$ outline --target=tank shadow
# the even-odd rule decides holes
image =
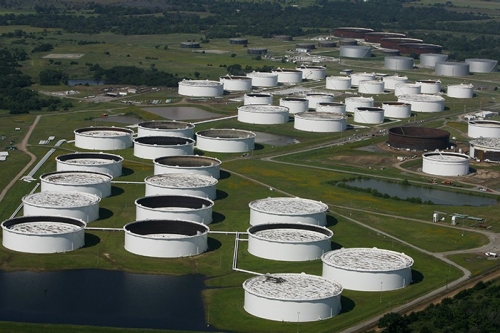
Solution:
[[[336,242],[331,242],[331,249],[333,250],[337,250],[342,248],[344,247],[340,244]]]
[[[133,174],[134,172],[134,170],[126,167],[122,167],[122,176],[128,176]]]
[[[226,179],[230,178],[231,175],[232,174],[226,171],[220,170],[220,179]]]
[[[217,249],[221,248],[222,244],[221,242],[216,239],[210,237],[209,236],[207,240],[208,248],[207,252],[209,252],[217,250]]]
[[[107,219],[113,216],[113,212],[111,210],[104,208],[100,207],[99,210],[99,218],[96,220],[102,220]]]
[[[223,222],[225,219],[225,215],[222,214],[217,212],[212,212],[212,223],[210,224],[215,224]]]
[[[339,313],[344,313],[352,311],[355,307],[355,302],[351,299],[343,295],[341,297],[341,312]]]
[[[419,271],[412,269],[412,284],[416,284],[421,282],[425,279],[424,278],[423,274]]]
[[[87,248],[92,247],[100,243],[100,238],[97,236],[93,234],[86,232],[85,235],[85,240],[84,238],[85,243],[83,247],[81,248]]]
[[[118,196],[124,193],[124,189],[121,188],[116,186],[112,186],[111,189],[111,195],[108,197],[113,197]]]
[[[224,199],[228,197],[228,193],[224,191],[220,190],[217,189],[216,192],[216,199],[214,200],[219,200]]]
[[[255,142],[254,149],[255,151],[264,149],[264,145],[256,143]]]
[[[476,173],[477,171],[477,169],[470,167],[469,168],[469,174]]]
[[[326,215],[326,223],[327,221],[326,227],[330,227],[334,226],[338,224],[338,220],[334,217],[330,215]]]
[[[196,148],[194,148],[194,155],[204,156],[205,155],[204,151],[200,150]]]

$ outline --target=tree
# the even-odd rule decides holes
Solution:
[[[62,83],[66,84],[68,77],[68,75],[62,71],[59,70],[47,69],[42,71],[39,74],[40,84],[43,85],[58,85]]]

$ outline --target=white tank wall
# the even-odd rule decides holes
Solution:
[[[100,174],[104,177],[109,176],[109,178],[98,183],[89,184],[87,183],[75,183],[71,184],[65,183],[58,183],[49,181],[42,175],[40,179],[41,181],[41,191],[62,191],[81,192],[96,195],[102,198],[107,197],[111,195],[111,183],[112,177],[109,175]]]
[[[334,97],[333,95],[323,94],[307,94],[305,98],[309,101],[308,106],[310,110],[316,110],[317,104],[320,103],[329,103],[334,102]]]
[[[382,81],[378,81],[372,80],[368,81],[364,80],[359,83],[358,90],[359,93],[368,94],[382,94],[384,91],[384,82]]]
[[[422,168],[422,172],[429,174],[441,176],[466,176],[469,172],[469,158],[466,154],[450,153],[444,153],[443,151],[442,155],[445,156],[459,157],[459,159],[448,160],[442,159],[434,159],[430,157],[439,153],[427,153],[423,154]]]
[[[141,124],[138,124],[137,137],[156,136],[171,136],[192,138],[194,135],[194,124],[179,122],[179,128],[163,128],[159,127],[157,128],[141,126]],[[158,121],[160,127],[162,122],[163,121]],[[167,122],[173,122],[172,120]],[[148,123],[154,123],[153,121]],[[182,125],[185,124],[185,126]]]
[[[179,94],[184,96],[199,97],[215,97],[222,96],[224,90],[223,85],[221,82],[205,80],[184,80],[179,82],[178,91]]]
[[[371,124],[379,124],[383,123],[384,119],[384,110],[380,108],[371,108],[371,110],[363,110],[363,108],[359,109],[359,108],[354,111],[354,122],[360,123]]]
[[[395,70],[412,70],[414,66],[414,62],[413,58],[410,57],[390,56],[384,58],[384,66],[386,69]]]
[[[375,73],[369,73],[364,72],[360,73],[355,73],[351,74],[351,86],[359,86],[360,82],[363,81],[371,81],[376,80],[376,76]]]
[[[273,70],[272,72],[277,74],[278,76],[278,83],[298,83],[302,82],[302,72],[297,70],[286,70],[282,71],[278,69],[277,70]]]
[[[212,200],[204,199],[210,202],[209,204],[200,208],[177,207],[173,206],[175,209],[169,209],[165,207],[158,207],[158,208],[142,205],[137,201],[143,198],[140,198],[135,201],[136,209],[136,220],[160,219],[171,220],[182,220],[193,221],[207,225],[213,222],[212,211],[214,204]],[[166,207],[172,207],[171,205]]]
[[[249,135],[248,137],[242,138],[222,138],[203,136],[197,135],[197,148],[204,151],[226,153],[242,153],[254,150],[255,142],[255,133],[253,136]]]
[[[424,81],[417,81],[416,84],[420,85],[422,94],[439,94],[441,91],[441,81],[438,80],[434,81],[428,81],[422,80]]]
[[[87,195],[95,197],[95,203],[80,207],[52,207],[48,206],[36,205],[26,202],[23,197],[23,216],[31,216],[48,215],[61,216],[73,218],[81,220],[87,222],[96,221],[99,217],[99,205],[100,197],[90,194],[85,194]]]
[[[346,112],[346,107],[344,103],[338,103],[332,102],[334,103],[318,103],[316,108],[316,112],[327,112],[332,113],[345,114]]]
[[[74,143],[76,147],[84,149],[93,150],[106,150],[104,151],[126,149],[132,147],[133,143],[133,131],[128,132],[123,132],[123,134],[117,135],[104,136],[100,135],[84,135],[84,133],[78,133],[79,129],[74,131],[75,137]],[[95,130],[99,131],[100,129],[96,127]],[[110,127],[108,131],[113,131]],[[107,131],[104,128],[103,131]]]
[[[462,84],[458,85],[448,85],[447,90],[447,95],[448,97],[457,98],[472,98],[474,94],[474,86],[471,84]]]
[[[395,90],[397,84],[407,83],[408,81],[408,77],[404,76],[385,76],[387,77],[383,77],[384,87],[385,90],[391,90],[391,91]]]
[[[309,107],[309,100],[308,100],[304,98],[292,98],[294,99],[281,98],[278,105],[283,106],[288,108],[290,114],[295,114],[308,111]]]
[[[326,75],[326,68],[321,66],[299,66],[301,67],[296,67],[296,69],[302,71],[302,79],[313,80],[317,80],[317,81],[325,79]]]
[[[267,223],[300,223],[317,225],[322,226],[326,226],[326,209],[325,211],[297,213],[289,213],[291,214],[277,212],[277,213],[265,211],[256,210],[250,206],[250,218],[249,222],[251,226]]]
[[[411,105],[406,103],[396,104],[386,103],[382,103],[382,108],[384,111],[384,117],[391,118],[409,118],[411,115]]]
[[[252,88],[252,79],[247,77],[230,77],[224,76],[226,77],[220,77],[220,82],[223,83],[223,89],[227,91],[250,91]]]
[[[355,112],[356,108],[361,107],[373,107],[374,105],[374,101],[373,97],[349,97],[345,99],[346,111],[347,112]]]
[[[355,58],[367,58],[371,57],[371,48],[368,46],[345,45],[344,45],[340,45],[340,57]]]
[[[486,73],[497,72],[498,70],[498,62],[497,60],[487,59],[465,59],[465,64],[466,62],[469,66],[469,71],[472,73]]]
[[[245,94],[244,99],[244,105],[248,105],[261,104],[266,105],[264,104],[272,105],[273,103],[273,96],[269,94]]]
[[[351,88],[351,78],[346,76],[328,76],[330,77],[326,77],[326,89],[333,90],[337,90],[341,91],[343,90],[347,90]]]
[[[440,112],[444,110],[445,104],[444,98],[438,98],[430,100],[423,99],[421,100],[415,100],[415,95],[403,95],[399,97],[397,101],[411,104],[411,110],[415,112]]]
[[[267,125],[276,124],[283,124],[288,122],[289,118],[289,112],[288,108],[279,106],[267,105],[248,105],[246,106],[242,106],[238,108],[238,121],[246,123],[255,124]]]
[[[153,160],[159,157],[166,156],[193,155],[194,151],[194,145],[195,141],[190,138],[184,138],[184,143],[174,144],[176,143],[168,144],[153,144],[140,142],[136,139],[134,139],[134,156],[145,159],[149,159]],[[154,138],[152,137],[142,137],[145,138]]]
[[[442,76],[455,77],[468,76],[469,74],[469,64],[458,62],[439,62],[435,64],[435,74],[438,75]]]
[[[220,160],[214,159],[214,163],[212,165],[204,166],[187,166],[167,165],[160,163],[155,159],[154,164],[154,175],[169,173],[190,173],[209,176],[213,177],[216,179],[220,179],[220,164],[221,164]]]
[[[484,122],[480,121],[473,121],[468,123],[468,136],[471,138],[478,138],[482,137],[487,138],[500,138],[500,122],[496,121],[488,121]]]
[[[447,61],[448,57],[448,55],[442,54],[435,54],[430,53],[426,54],[421,54],[419,58],[420,58],[420,61],[419,66],[425,68],[435,68],[435,64],[438,62],[443,62]]]
[[[345,117],[335,118],[337,119],[326,118],[316,117],[318,118],[306,117],[300,115],[302,114],[296,114],[294,121],[294,128],[298,130],[310,132],[327,133],[341,132],[346,130],[347,126],[347,121]]]
[[[247,73],[246,75],[252,79],[252,86],[257,87],[274,87],[278,85],[278,75],[274,73],[260,72],[253,72],[251,73]]]
[[[417,84],[404,83],[400,83],[395,85],[395,96],[418,94],[422,93],[421,92],[421,86]]]
[[[70,163],[62,159],[64,159],[70,155],[77,157],[80,161],[79,154],[68,154],[56,157],[56,171],[87,171],[103,173],[110,174],[113,178],[118,177],[122,175],[122,169],[123,157],[116,155],[109,155],[112,156],[117,157],[116,160],[110,159],[109,160],[104,157],[108,154],[103,154],[104,156],[98,159],[105,159],[107,162],[100,164],[82,164]],[[80,160],[85,161],[85,158]]]

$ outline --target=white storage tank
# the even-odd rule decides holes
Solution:
[[[409,82],[408,81],[408,77],[406,76],[393,75],[391,76],[387,76],[383,77],[384,87],[385,90],[389,90],[394,91],[396,87],[397,84],[401,84]]]
[[[165,136],[148,136],[144,137],[139,137],[134,139],[134,156],[145,159],[149,159],[153,160],[159,157],[166,156],[191,155],[194,153],[194,139],[185,137]]]
[[[333,90],[337,90],[341,91],[351,89],[351,78],[347,76],[328,76],[330,77],[326,77],[326,86],[325,84],[326,89]]]
[[[154,121],[143,122],[138,124],[138,130],[137,137],[154,136],[168,136],[185,137],[192,138],[194,135],[194,130],[195,126],[191,123],[181,121],[171,120],[158,120]]]
[[[291,97],[287,97],[285,98],[281,98],[279,102],[279,106],[283,106],[288,108],[290,114],[295,114],[308,111],[309,107],[309,100],[305,98]]]
[[[187,155],[183,156],[167,156],[156,158],[154,161],[154,173],[155,175],[167,173],[191,173],[209,176],[219,179],[220,177],[220,166],[222,162],[218,159],[206,156],[192,155]]]
[[[497,60],[487,59],[477,59],[471,58],[469,59],[465,59],[465,64],[466,62],[469,66],[469,71],[472,73],[486,73],[497,72],[498,70],[498,62]]]
[[[418,80],[420,81],[416,81],[416,84],[420,85],[421,89],[420,93],[423,94],[439,94],[441,91],[441,81],[439,80]]]
[[[490,162],[500,162],[500,138],[483,138],[474,139],[469,141],[470,147],[469,152],[469,156],[474,159],[481,161]]]
[[[471,84],[459,84],[455,85],[448,85],[447,90],[447,95],[448,97],[457,98],[472,98],[474,94],[474,86]]]
[[[384,111],[382,108],[374,107],[358,107],[354,112],[354,122],[368,124],[380,124],[384,122]]]
[[[411,83],[398,83],[400,84],[396,84],[395,89],[395,93],[394,91],[395,96],[409,95],[420,94],[421,92],[421,87],[419,84]]]
[[[252,78],[245,76],[237,76],[228,75],[224,76],[219,77],[220,82],[223,84],[223,89],[226,91],[232,92],[245,91],[250,91],[252,88]]]
[[[355,112],[356,108],[361,107],[373,107],[374,105],[374,101],[373,97],[361,97],[355,96],[357,97],[348,97],[345,99],[346,111],[347,112]]]
[[[250,227],[247,231],[248,235],[248,251],[253,255],[265,259],[283,261],[305,261],[318,259],[326,252],[331,251],[331,238],[334,236],[332,231],[324,227],[309,224],[293,223],[268,223]]]
[[[162,174],[145,177],[145,196],[164,195],[186,195],[197,196],[214,200],[216,199],[216,187],[218,180],[210,176],[197,174],[181,173],[171,173],[167,174]]]
[[[255,145],[255,140],[256,134],[252,132],[238,129],[210,129],[197,132],[196,134],[197,140],[197,148],[204,151],[227,153],[243,153],[254,150]]]
[[[369,46],[353,45],[341,45],[340,48],[340,57],[355,58],[367,58],[371,57],[371,49]]]
[[[464,154],[451,152],[442,152],[439,151],[435,152],[428,152],[423,154],[422,172],[429,174],[441,176],[466,176],[469,172],[469,156]]]
[[[334,95],[322,93],[307,93],[305,97],[309,101],[308,106],[310,110],[316,110],[318,102],[319,103],[329,103],[334,102]]]
[[[274,87],[278,85],[278,76],[276,73],[262,72],[258,72],[252,71],[254,72],[248,73],[247,72],[246,76],[251,78],[252,80],[252,86],[257,87]]]
[[[267,223],[303,223],[324,226],[326,225],[326,213],[328,209],[327,205],[321,202],[303,198],[283,197],[276,197],[256,200],[249,203],[250,213],[250,225],[257,225]]]
[[[295,68],[298,70],[302,71],[302,79],[305,80],[315,80],[317,81],[325,79],[326,75],[326,67],[322,66],[314,66],[302,65],[298,67]]]
[[[410,57],[396,56],[388,56],[384,58],[384,66],[386,69],[393,70],[412,70],[414,67],[414,59]]]
[[[419,56],[420,61],[419,66],[423,68],[435,68],[436,63],[441,62],[446,62],[448,59],[448,55],[444,54],[434,53],[424,53]]]
[[[252,105],[246,105],[238,107],[238,121],[245,123],[266,125],[277,124],[283,124],[288,122],[289,118],[289,109],[285,107],[281,106],[267,105],[260,105],[254,104]]]
[[[178,94],[180,95],[194,97],[217,97],[222,96],[224,92],[223,83],[215,81],[207,80],[183,80],[178,83]]]
[[[309,322],[327,319],[336,316],[341,310],[341,300],[342,286],[338,283],[318,276],[310,275],[304,273],[300,274],[289,273],[289,274],[280,273],[261,275],[247,279],[243,284],[243,289],[245,290],[244,303],[244,309],[250,314],[260,318],[283,322]]]
[[[96,195],[82,192],[58,191],[45,191],[27,195],[22,198],[23,204],[23,215],[26,216],[49,215],[62,216],[78,219],[86,222],[90,222],[99,219],[99,203],[101,198]]]
[[[3,233],[2,240],[2,244],[4,247],[17,252],[41,254],[58,253],[63,253],[81,248],[85,245],[85,231],[86,223],[81,220],[73,218],[60,216],[25,216],[8,219],[1,223]]]
[[[115,178],[122,175],[122,171],[123,157],[118,155],[102,153],[70,153],[68,154],[60,155],[56,157],[56,165],[57,171],[88,171],[108,174]]]
[[[468,123],[468,136],[471,138],[500,138],[500,121],[486,120],[473,120]]]
[[[91,150],[118,150],[132,147],[133,143],[133,130],[127,128],[111,127],[87,127],[74,130],[75,138],[75,146],[79,148]]]
[[[244,105],[263,104],[269,104],[269,105],[273,104],[273,95],[265,93],[246,93],[244,96]]]
[[[374,73],[360,72],[362,73],[352,73],[350,77],[351,77],[351,86],[353,86],[357,87],[361,81],[371,81],[376,80],[376,74]]]
[[[207,225],[213,222],[212,211],[214,204],[212,200],[202,197],[187,195],[155,195],[153,196],[147,196],[139,198],[135,201],[136,211],[136,220],[159,219],[187,220],[202,223]]]
[[[89,171],[57,171],[55,172],[45,173],[40,176],[41,186],[41,191],[72,191],[88,193],[96,195],[102,198],[107,197],[111,195],[111,181],[113,177],[111,175]]]
[[[384,93],[384,83],[383,81],[373,80],[364,80],[359,83],[358,88],[358,92],[362,94],[380,94]]]
[[[435,64],[435,74],[437,75],[451,77],[457,77],[468,76],[469,74],[469,64],[468,64],[464,62],[439,62]]]
[[[330,133],[337,132],[341,132],[346,130],[347,126],[347,120],[345,115],[340,113],[322,112],[303,112],[295,115],[294,124],[294,128],[298,130],[310,132]]]
[[[319,103],[318,103],[316,108],[316,112],[327,112],[341,114],[345,114],[346,112],[346,107],[344,103],[336,102],[321,102]]]
[[[322,256],[323,268],[322,277],[329,279],[333,279],[342,285],[344,289],[360,291],[380,292],[400,289],[406,287],[412,283],[412,273],[411,269],[414,262],[412,258],[406,254],[388,250],[373,248],[342,248],[342,249],[331,251],[326,253]]]
[[[411,106],[409,103],[397,102],[383,102],[382,104],[382,108],[384,111],[384,117],[389,118],[395,118],[399,119],[408,118],[411,116]]]
[[[423,95],[418,94],[414,95],[402,95],[398,97],[398,101],[411,104],[411,110],[415,112],[439,112],[444,111],[445,104],[445,100],[443,97],[434,95]]]
[[[125,232],[125,248],[128,252],[147,257],[164,258],[177,258],[188,257],[200,254],[204,252],[208,249],[208,236],[209,228],[204,224],[192,221],[176,220],[162,220],[147,220],[137,221],[126,224],[123,228]]]
[[[274,73],[278,75],[278,83],[287,84],[299,83],[302,82],[302,71],[294,69],[277,68],[272,70],[272,73]]]

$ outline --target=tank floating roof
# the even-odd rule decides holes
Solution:
[[[123,157],[116,155],[104,153],[68,153],[70,154],[60,155],[55,159],[66,163],[86,165],[92,165],[107,164],[111,161],[116,162],[123,162]]]
[[[218,180],[213,177],[199,174],[185,173],[169,173],[167,174],[162,174],[158,175],[150,176],[145,179],[145,182],[155,185],[163,187],[184,188],[193,188],[205,186],[211,186],[217,184]]]
[[[406,254],[388,250],[373,248],[345,248],[325,253],[322,257],[323,262],[331,266],[343,269],[358,271],[380,271],[397,270],[410,267],[414,264],[413,259]]]
[[[222,83],[217,81],[203,80],[183,80],[178,84],[189,86],[218,86],[222,85]]]
[[[240,139],[254,137],[257,135],[254,133],[249,131],[234,129],[208,129],[210,130],[205,130],[197,132],[196,135],[218,139],[229,139],[242,138]]]
[[[85,228],[86,223],[80,220],[72,218],[60,216],[22,216],[7,220],[2,223],[2,227],[17,233],[30,235],[51,234],[61,234],[70,233]]]
[[[223,162],[215,158],[205,156],[193,155],[183,155],[179,156],[169,156],[159,157],[154,160],[154,162],[163,165],[183,167],[206,167],[210,166],[219,165]]]
[[[249,206],[253,209],[260,211],[273,213],[278,214],[303,214],[310,213],[325,212],[328,210],[328,206],[322,202],[306,199],[300,198],[278,197],[276,198],[269,198],[256,200],[249,203]]]
[[[181,129],[194,128],[194,125],[190,123],[179,121],[165,121],[159,120],[161,121],[155,121],[143,122],[138,124],[139,127],[155,129]]]
[[[58,207],[81,207],[91,205],[96,203],[100,201],[100,198],[96,195],[80,192],[75,192],[69,191],[65,192],[53,191],[46,191],[31,194],[24,197],[23,202],[31,204],[35,206]]]
[[[496,150],[500,149],[500,139],[496,138],[477,138],[479,139],[470,140],[470,144],[481,147],[493,149],[497,149]]]
[[[57,172],[47,173],[40,176],[40,178],[48,182],[56,184],[67,184],[76,185],[97,184],[104,183],[112,180],[112,176],[107,174],[85,171],[61,171]]]
[[[323,120],[339,120],[344,119],[347,117],[346,116],[340,113],[326,112],[303,112],[295,115],[295,117],[306,119]]]

